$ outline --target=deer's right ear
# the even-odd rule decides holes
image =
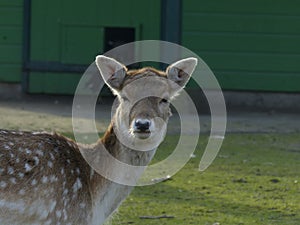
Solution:
[[[166,71],[168,78],[171,82],[171,88],[173,92],[172,96],[174,96],[180,91],[181,91],[189,80],[193,72],[194,71],[198,61],[197,58],[191,57],[189,58],[183,59],[176,62],[169,66]]]
[[[114,59],[103,55],[98,55],[100,56],[97,56],[95,61],[98,68],[105,82],[112,90],[117,92],[121,89],[126,73],[127,69],[125,66]]]

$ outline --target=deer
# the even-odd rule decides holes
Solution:
[[[104,148],[113,157],[125,163],[137,166],[147,166],[153,157],[158,146],[163,140],[167,129],[165,125],[171,115],[170,102],[185,86],[192,74],[197,64],[197,59],[193,57],[182,59],[168,66],[165,72],[151,67],[145,67],[140,69],[128,70],[125,65],[112,58],[102,55],[97,55],[95,62],[104,81],[116,96],[118,103],[117,108],[105,133],[96,143],[83,145],[58,133],[23,131],[0,129],[0,225],[7,225],[92,225],[101,225],[115,212],[123,201],[130,193],[135,186],[117,183],[98,173],[82,156],[82,151],[100,151]],[[110,173],[116,169],[106,163],[105,170]],[[121,176],[127,177],[122,171],[115,171]],[[143,94],[147,90],[151,90],[150,96]],[[144,150],[134,149],[145,146]],[[143,171],[136,173],[141,176]],[[125,140],[125,144],[119,139]],[[105,157],[101,162],[105,163]]]

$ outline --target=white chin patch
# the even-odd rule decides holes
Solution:
[[[148,132],[139,132],[135,131],[132,125],[131,125],[129,129],[125,124],[120,124],[119,131],[118,133],[117,131],[117,136],[120,142],[127,147],[134,150],[141,151],[149,151],[157,148],[159,145],[163,140],[165,136],[167,125],[166,127],[166,122],[164,121],[160,118],[156,118],[152,120],[151,121],[151,125]]]
[[[148,132],[133,132],[134,137],[137,138],[142,139],[146,139],[150,137],[151,136],[151,132],[150,131]]]

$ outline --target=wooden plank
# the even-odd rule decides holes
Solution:
[[[300,16],[274,15],[244,14],[231,14],[227,12],[222,14],[210,13],[200,13],[202,12],[193,13],[183,12],[183,30],[186,31],[218,32],[246,33],[271,34],[300,34]]]
[[[265,1],[257,0],[225,0],[227,1],[221,0],[209,0],[211,1],[203,0],[187,0],[183,2],[183,10],[187,12],[200,12],[198,11],[204,12],[225,13],[229,13],[246,14],[244,13],[253,14],[271,14],[300,15],[298,2],[293,0],[288,0],[284,1],[280,0],[263,0]]]
[[[22,29],[21,25],[20,27],[2,26],[0,26],[0,45],[4,45],[19,44],[19,45],[22,44]]]
[[[160,39],[160,8],[161,0],[152,0],[150,5],[148,1],[133,0],[123,1],[118,1],[97,1],[98,14],[96,18],[97,24],[101,26],[122,27],[134,27],[141,26],[140,32],[137,36],[141,39]],[[115,13],[106,13],[111,11]],[[131,7],[135,5],[137,7]]]
[[[46,46],[46,38],[47,34],[46,29],[47,31],[46,22],[46,3],[49,1],[43,2],[45,1],[32,1],[31,4],[31,20],[30,49],[30,56],[32,61],[39,61],[46,58],[47,51]],[[49,44],[48,47],[49,49],[49,46],[54,47]]]
[[[254,54],[246,53],[218,52],[208,52],[194,51],[214,70],[219,70],[242,71],[251,71],[274,72],[299,72],[300,70],[299,58],[300,56],[299,54],[260,54],[252,53]]]
[[[60,6],[60,1],[55,0],[43,2],[41,1],[32,1],[32,9],[31,40],[31,60],[36,61],[60,61],[61,47],[62,43],[61,42],[61,22],[60,13],[61,15]]]
[[[235,71],[216,71],[215,69],[214,74],[216,78],[223,90],[246,91],[244,90],[253,91],[290,92],[300,92],[300,76],[296,73],[280,73],[270,72],[272,73],[264,72],[257,72]],[[187,85],[187,89],[198,89],[199,87],[195,82],[192,78]],[[213,89],[216,87],[204,81],[201,84],[201,88],[206,89]],[[193,76],[201,76],[201,71],[195,71]]]
[[[0,72],[0,82],[21,82],[21,70],[22,72],[21,65],[19,64],[5,64],[1,63]]]
[[[295,1],[269,0],[262,1],[258,0],[231,0],[225,1],[219,0],[205,1],[190,0],[192,1],[183,1],[183,26],[182,41],[183,45],[195,52],[206,62],[217,76],[223,89],[244,90],[279,91],[300,91],[300,66],[299,62],[300,52],[300,47],[299,43],[300,35],[300,11]]]
[[[55,0],[43,2],[41,1],[32,1],[32,13],[31,36],[31,60],[36,61],[59,61],[61,53],[61,45],[65,44],[61,42],[61,21],[60,14],[61,16],[60,5],[60,1]]]
[[[4,26],[13,25],[18,25],[18,26],[22,25],[22,20],[23,12],[21,7],[0,7],[0,25],[6,25]]]
[[[2,0],[0,3],[0,66],[0,82],[21,82],[21,73],[22,41],[22,22],[23,10],[22,8],[23,4],[23,0]]]
[[[74,25],[82,25],[95,26],[99,17],[102,18],[108,14],[107,12],[108,8],[105,6],[107,3],[112,1],[98,1],[98,2],[102,5],[97,7],[97,1],[98,0],[88,0],[84,5],[82,1],[67,0],[63,0],[62,2],[61,0],[61,12],[64,12],[60,15],[63,24]]]
[[[140,32],[141,30],[141,34],[140,36],[141,40],[159,40],[160,38],[160,29],[161,18],[160,14],[161,10],[160,8],[161,4],[161,0],[152,0],[150,5],[149,1],[143,0],[144,1],[134,0],[133,3],[134,4],[140,7],[136,8],[129,8],[131,17],[130,20],[136,23],[137,25],[137,19],[135,18],[139,18],[138,22],[141,27]]]
[[[160,39],[160,0],[153,0],[150,5],[148,1],[129,0],[127,1],[106,1],[90,0],[85,2],[66,0],[54,0],[49,2],[35,1],[32,2],[32,21],[31,44],[31,60],[38,61],[52,61],[64,63],[71,63],[88,64],[94,60],[95,55],[103,52],[104,36],[104,27],[110,26],[115,27],[132,27],[136,28],[136,37],[143,39]],[[77,75],[73,74],[55,73],[34,73],[30,73],[29,91],[33,93],[60,93],[68,94],[73,93]]]
[[[283,35],[255,34],[243,33],[219,32],[183,32],[182,41],[183,45],[191,49],[196,48],[202,51],[227,51],[232,52],[255,53],[274,53],[278,54],[279,53],[288,54],[292,53],[296,54],[300,53],[300,46],[299,42],[300,38],[300,34],[298,35]]]
[[[50,73],[32,72],[30,75],[29,89],[30,93],[45,93],[66,94],[74,94],[78,83],[80,79],[81,75],[79,74],[57,73]]]
[[[12,63],[17,63],[21,64],[22,60],[21,62],[22,53],[21,55],[22,50],[21,49],[21,45],[0,45],[0,62],[1,64]]]
[[[63,38],[62,42],[65,43],[62,47],[61,52],[62,52],[61,57],[61,61],[64,63],[68,63],[88,65],[93,62],[97,54],[102,53],[103,49],[102,42],[103,44],[103,28],[86,26],[64,26],[62,29],[63,34]]]
[[[52,1],[47,1],[46,7],[45,21],[46,31],[45,29],[46,34],[45,39],[45,49],[47,54],[45,56],[44,60],[51,61],[59,61],[61,56],[61,51],[62,45],[65,43],[62,43],[61,24],[61,16],[63,13],[61,10],[61,0],[50,0]],[[75,2],[77,1],[72,1]]]
[[[280,73],[262,73],[228,72],[223,72],[219,71],[221,72],[216,72],[216,76],[220,84],[224,90],[244,90],[267,91],[290,92],[300,92],[300,77],[298,74]]]
[[[23,0],[1,0],[0,3],[0,7],[8,7],[6,6],[13,7],[22,7],[23,5]]]

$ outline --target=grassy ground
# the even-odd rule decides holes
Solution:
[[[127,224],[143,225],[160,224],[172,225],[176,224],[219,225],[233,225],[237,224],[252,225],[300,225],[300,122],[298,114],[268,114],[256,113],[241,114],[237,113],[228,117],[228,124],[227,129],[232,132],[278,132],[279,134],[231,134],[227,135],[219,155],[210,167],[203,173],[198,171],[198,165],[207,141],[207,136],[201,136],[198,148],[195,153],[197,157],[192,159],[182,170],[168,181],[147,187],[136,187],[133,192],[122,205],[112,221],[112,225]],[[6,129],[37,130],[54,130],[68,134],[72,131],[71,110],[72,100],[68,103],[49,99],[48,96],[41,100],[19,102],[9,101],[5,102],[0,100],[0,127]],[[155,160],[158,161],[168,156],[177,142],[178,136],[168,136],[160,148]],[[144,216],[162,216],[163,214],[173,218],[151,219],[140,219]],[[99,117],[107,122],[110,117],[110,106],[105,107],[107,116]],[[107,126],[103,121],[97,120],[103,123],[101,132]],[[201,121],[207,121],[211,121],[206,117],[202,117]],[[103,112],[102,104],[98,112]],[[291,134],[280,134],[288,132]]]
[[[123,224],[131,224],[144,225],[159,224],[163,225],[186,224],[209,225],[218,224],[223,225],[246,224],[252,225],[256,224],[263,225],[300,225],[300,134],[228,134],[225,139],[223,147],[217,158],[205,172],[198,172],[198,165],[207,140],[207,136],[201,136],[198,148],[195,153],[196,157],[192,159],[182,170],[169,180],[155,185],[135,188],[133,192],[122,205],[112,221],[112,225]],[[155,160],[160,160],[168,155],[177,141],[178,136],[169,136],[160,148]],[[164,215],[170,216],[172,218],[155,218]],[[154,218],[145,219],[150,216]]]

